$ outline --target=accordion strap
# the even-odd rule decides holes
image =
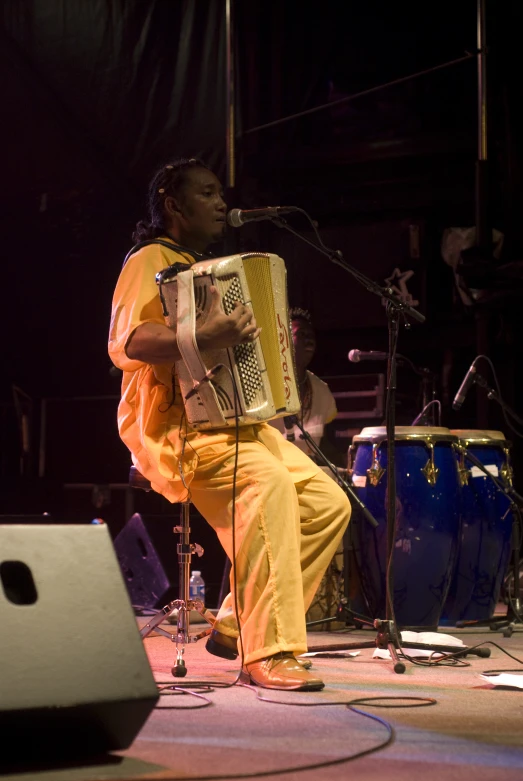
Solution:
[[[179,272],[176,277],[178,289],[177,317],[176,338],[182,359],[193,381],[193,388],[198,388],[198,393],[209,416],[210,423],[215,427],[226,426],[226,421],[217,403],[216,395],[211,383],[203,381],[207,374],[208,370],[199,351],[196,339],[196,312],[192,269]]]

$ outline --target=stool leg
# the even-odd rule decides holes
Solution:
[[[200,545],[190,542],[190,501],[180,504],[180,524],[172,530],[179,535],[179,541],[177,547],[179,570],[179,598],[162,607],[140,631],[142,638],[147,637],[153,630],[176,643],[176,659],[171,670],[174,677],[184,677],[187,673],[184,658],[185,644],[194,642],[209,634],[215,621],[214,615],[208,610],[200,599],[190,600],[190,573],[192,556],[195,552],[199,556],[203,555],[203,549]],[[194,636],[190,636],[190,610],[197,610],[211,627]],[[170,614],[177,609],[176,634],[172,634],[166,631],[158,625],[164,621],[166,615]]]
[[[187,672],[184,659],[185,644],[190,642],[190,602],[189,598],[190,580],[190,571],[192,555],[190,540],[190,502],[182,502],[180,508],[180,526],[175,529],[180,534],[180,541],[177,546],[179,569],[179,583],[177,627],[176,650],[176,659],[172,671],[174,677],[184,677]]]

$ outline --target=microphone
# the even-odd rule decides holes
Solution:
[[[372,351],[367,351],[367,352],[356,349],[352,349],[348,354],[349,361],[357,363],[358,362],[368,360],[388,360],[388,352]]]
[[[247,210],[235,209],[230,210],[227,215],[226,220],[229,226],[234,228],[238,228],[250,222],[274,219],[281,215],[290,213],[298,210],[298,207],[288,206],[277,206],[275,207],[267,207]]]
[[[462,383],[457,392],[452,404],[452,410],[459,410],[461,407],[471,386],[474,384],[477,371],[475,367],[475,361],[473,361]]]
[[[196,382],[193,387],[185,397],[185,401],[186,401],[193,397],[198,391],[201,385],[205,382],[212,380],[220,370],[220,369],[224,368],[224,364],[219,363],[209,370],[200,381]]]
[[[295,416],[290,415],[283,418],[283,421],[286,433],[286,439],[291,442],[295,442],[294,426]]]

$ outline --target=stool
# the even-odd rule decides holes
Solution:
[[[179,588],[178,599],[172,601],[159,610],[150,621],[140,631],[141,637],[145,639],[154,629],[158,633],[167,637],[176,643],[176,660],[171,671],[174,677],[184,677],[187,673],[184,658],[185,644],[194,642],[210,634],[215,618],[199,599],[191,600],[189,586],[192,554],[202,556],[204,551],[200,545],[190,542],[190,499],[180,502],[180,525],[174,527],[173,532],[179,535],[179,541],[177,545],[179,568]],[[151,484],[139,471],[135,466],[131,466],[129,474],[129,486],[138,489],[148,492],[152,490]],[[190,610],[197,610],[211,626],[197,635],[190,635]],[[158,626],[166,616],[177,609],[176,635],[168,632]]]

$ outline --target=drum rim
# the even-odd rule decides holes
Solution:
[[[451,430],[445,427],[403,426],[395,426],[395,441],[416,441],[433,443],[438,442],[449,442],[457,444],[459,440],[457,436],[452,434]],[[369,442],[373,444],[381,443],[387,440],[387,433],[385,427],[382,426],[378,427],[369,427],[363,428],[361,432],[353,437],[353,442]]]
[[[481,444],[490,445],[497,445],[510,446],[511,443],[507,440],[503,432],[496,430],[474,429],[452,429],[451,432],[458,437],[459,441],[465,443],[469,443],[477,445]]]

